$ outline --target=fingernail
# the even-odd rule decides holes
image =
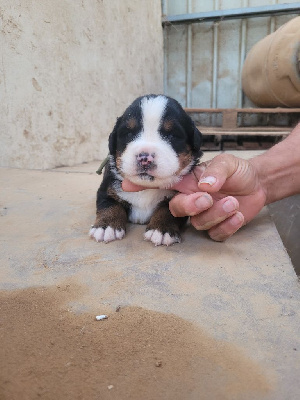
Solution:
[[[211,207],[211,206],[213,202],[211,197],[206,195],[202,195],[202,196],[198,198],[195,200],[195,204],[197,208],[203,210],[208,208]]]
[[[235,202],[232,200],[227,200],[223,205],[223,207],[222,205],[224,211],[228,213],[232,212],[232,211],[236,210],[237,206]]]
[[[216,183],[217,179],[215,177],[211,176],[209,176],[202,178],[199,182],[199,184],[206,183],[210,185],[211,186],[212,186]]]
[[[234,215],[230,218],[230,223],[234,226],[239,226],[244,222],[244,218],[242,214],[240,213],[238,213]]]

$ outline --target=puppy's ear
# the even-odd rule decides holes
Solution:
[[[200,131],[197,128],[195,124],[190,115],[185,112],[185,122],[186,132],[188,135],[189,144],[191,145],[193,151],[197,153],[198,152],[200,152],[200,147],[202,143],[202,135]]]
[[[121,118],[120,116],[117,120],[113,130],[109,136],[109,152],[111,155],[115,154],[117,145],[117,132],[121,122]]]
[[[202,136],[201,132],[197,129],[194,122],[192,120],[193,130],[193,136],[192,145],[194,150],[199,151],[202,143]]]

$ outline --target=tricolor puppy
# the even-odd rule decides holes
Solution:
[[[190,172],[197,163],[200,156],[201,133],[197,130],[192,120],[185,112],[177,101],[162,95],[148,95],[136,99],[117,120],[115,127],[109,137],[109,163],[106,165],[103,180],[97,193],[97,207],[96,220],[90,231],[90,236],[99,242],[107,242],[124,238],[127,221],[147,225],[144,238],[152,242],[156,245],[170,245],[180,241],[180,229],[185,222],[186,218],[174,218],[169,211],[169,201],[176,192],[168,188],[181,180],[184,175]],[[138,192],[123,192],[121,185],[124,178],[129,179],[132,183],[154,188]]]

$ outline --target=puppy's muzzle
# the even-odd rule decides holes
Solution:
[[[153,153],[151,154],[147,152],[141,152],[136,156],[137,166],[139,170],[140,171],[145,172],[153,169],[156,167],[155,160],[155,154]]]

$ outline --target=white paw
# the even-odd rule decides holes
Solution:
[[[93,238],[98,242],[103,242],[107,243],[116,240],[122,240],[125,235],[125,230],[121,229],[120,230],[112,228],[113,227],[108,226],[107,228],[98,228],[92,227],[89,232],[89,236]]]
[[[144,235],[144,239],[150,241],[156,245],[154,246],[164,245],[169,246],[175,243],[179,243],[181,242],[180,237],[176,236],[172,236],[168,233],[163,234],[163,233],[158,230],[147,230]]]

